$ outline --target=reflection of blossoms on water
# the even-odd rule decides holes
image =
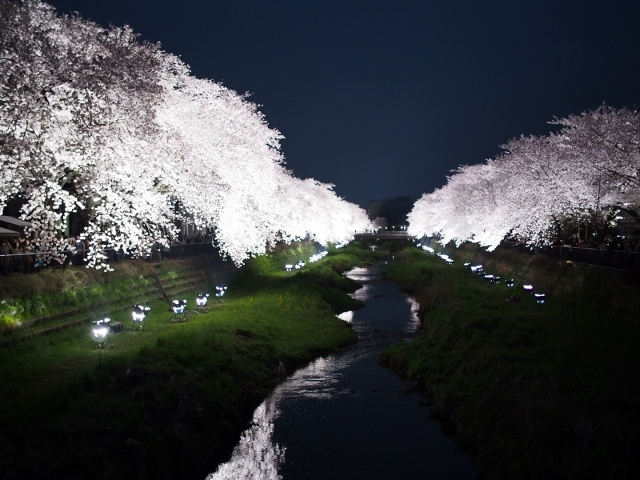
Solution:
[[[351,323],[353,319],[354,313],[353,311],[345,311],[347,312],[343,312],[337,315],[336,316],[340,319],[348,323]]]
[[[464,474],[451,473],[450,478],[473,478],[473,462],[443,455],[440,446],[440,429],[412,399],[398,396],[397,392],[405,390],[406,386],[390,372],[380,367],[376,360],[379,351],[395,341],[410,341],[419,327],[418,303],[397,290],[396,286],[373,276],[374,269],[357,269],[347,274],[366,285],[354,295],[369,299],[372,307],[339,315],[344,321],[349,322],[358,336],[359,341],[339,353],[320,358],[294,373],[275,389],[254,414],[253,424],[243,435],[229,462],[220,466],[207,480],[227,480],[244,479],[257,480],[359,478],[421,478],[425,471],[433,471],[438,478],[442,477],[440,468]],[[381,431],[398,431],[397,441],[380,443]],[[425,434],[428,439],[426,444],[439,446],[430,454],[425,456]],[[407,463],[406,458],[416,459]]]
[[[348,360],[340,362],[333,356],[319,358],[311,363],[308,367],[301,369],[276,388],[270,397],[255,410],[251,427],[243,432],[238,445],[234,449],[231,459],[227,462],[219,466],[215,473],[210,474],[206,480],[281,480],[278,470],[284,462],[285,449],[273,442],[274,419],[279,415],[278,405],[279,399],[301,397],[323,399],[330,399],[341,393],[349,393],[336,391],[335,385],[340,378],[343,369],[349,364]]]
[[[370,269],[361,267],[356,267],[345,274],[349,278],[361,282],[362,287],[355,292],[351,294],[352,298],[362,301],[366,301],[370,296],[371,287],[368,283],[373,280],[375,276]]]
[[[344,358],[339,362],[335,356],[320,357],[306,367],[297,371],[283,383],[275,389],[273,396],[277,399],[286,397],[291,398],[302,397],[320,399],[328,399],[335,398],[340,392],[334,387],[340,379],[345,366],[349,364],[349,360]]]
[[[420,320],[418,315],[420,306],[418,302],[414,299],[410,297],[406,297],[407,302],[411,305],[410,321],[406,324],[406,330],[409,331],[414,332],[418,330],[420,326]]]
[[[215,473],[210,474],[206,480],[279,480],[282,478],[277,471],[284,461],[285,449],[274,443],[272,438],[274,426],[273,421],[278,413],[274,397],[270,397],[255,410],[251,427],[243,432],[238,444],[234,449],[231,459],[227,462],[219,466]]]

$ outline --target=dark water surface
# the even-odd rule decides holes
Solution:
[[[381,280],[379,267],[355,268],[347,274],[365,285],[352,296],[366,302],[366,308],[340,315],[343,320],[351,323],[358,334],[358,342],[340,354],[319,358],[284,381],[255,411],[252,426],[244,432],[230,460],[208,476],[206,480],[267,479],[301,480],[384,479],[449,479],[462,480],[475,478],[472,457],[458,449],[453,440],[443,435],[439,424],[429,418],[429,408],[420,405],[421,396],[415,393],[403,394],[406,384],[389,371],[377,365],[377,354],[391,343],[412,339],[418,326],[417,304],[398,289],[393,283]]]

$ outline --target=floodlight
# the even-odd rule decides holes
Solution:
[[[196,299],[196,305],[199,307],[203,307],[207,305],[209,294],[200,293]]]
[[[143,322],[145,321],[147,313],[150,311],[150,307],[148,307],[141,305],[135,305],[132,314],[132,319],[133,321],[132,326],[132,330],[136,322],[139,322],[140,328],[141,330],[143,327]]]
[[[95,340],[96,340],[96,347],[103,348],[110,330],[109,326],[110,320],[109,318],[104,318],[104,319],[93,322],[92,332]]]
[[[179,314],[183,314],[186,308],[187,304],[187,300],[173,300],[172,305],[172,309],[174,313],[174,314],[178,315]]]

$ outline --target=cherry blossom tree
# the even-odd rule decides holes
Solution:
[[[103,159],[113,157],[108,144],[110,140],[119,136],[138,137],[145,134],[153,115],[153,99],[160,90],[154,78],[159,67],[156,48],[139,42],[129,28],[113,28],[106,30],[76,17],[58,17],[50,6],[34,0],[26,0],[22,5],[8,1],[1,2],[2,17],[0,49],[6,71],[2,75],[0,128],[3,171],[11,171],[10,178],[4,178],[0,199],[4,202],[11,197],[20,196],[24,199],[23,217],[32,222],[32,234],[45,252],[59,250],[63,245],[61,234],[65,229],[67,215],[85,207],[99,192],[95,191],[95,168]]]
[[[178,221],[215,229],[215,240],[222,252],[240,264],[249,256],[261,254],[272,243],[310,237],[324,243],[347,240],[354,230],[368,224],[364,210],[337,197],[330,187],[311,180],[298,180],[285,167],[280,145],[281,134],[270,127],[255,103],[218,83],[190,76],[189,69],[180,59],[138,39],[129,27],[106,29],[75,16],[57,16],[53,8],[36,0],[14,1],[0,0],[0,54],[3,71],[0,80],[0,160],[3,165],[0,206],[17,197],[23,200],[22,217],[32,222],[31,234],[44,252],[62,250],[68,215],[77,213],[83,216],[82,237],[90,242],[87,265],[107,269],[105,249],[120,248],[134,256],[147,255],[155,242],[167,243],[176,237]]]
[[[587,112],[551,122],[562,126],[562,130],[552,138],[558,149],[565,151],[568,160],[583,176],[583,186],[596,201],[591,203],[585,202],[585,214],[594,226],[602,229],[621,209],[630,214],[640,225],[640,117],[637,111],[625,108],[617,109],[604,105],[594,111]]]
[[[638,150],[640,122],[637,112],[626,109],[617,110],[603,105],[598,110],[550,122],[562,127],[558,132],[542,137],[521,137],[510,141],[502,147],[505,153],[480,165],[464,166],[455,171],[444,187],[418,200],[409,216],[410,232],[417,235],[438,235],[443,243],[473,241],[494,250],[506,235],[540,245],[550,242],[560,234],[564,224],[568,222],[589,222],[602,236],[620,210],[627,211],[638,220],[640,156]]]

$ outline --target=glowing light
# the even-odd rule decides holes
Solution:
[[[439,253],[436,255],[447,263],[447,264],[452,265],[453,263],[453,259],[452,259],[447,255],[443,253]]]
[[[187,306],[187,300],[185,299],[183,300],[173,300],[172,305],[172,310],[175,316],[176,315],[180,315],[184,314],[185,311]]]
[[[534,294],[536,301],[536,303],[541,304],[543,304],[545,301],[546,295],[542,293],[536,293]]]
[[[142,322],[144,322],[146,318],[147,313],[150,311],[150,307],[148,307],[141,305],[135,305],[132,314],[133,325],[137,322],[140,324],[140,329],[142,329]]]
[[[227,287],[225,286],[216,286],[216,298],[217,298],[220,303],[227,289]]]
[[[104,319],[93,322],[93,326],[92,331],[93,336],[96,341],[96,348],[104,348],[108,335],[110,332],[110,318],[104,318]]]
[[[196,305],[199,307],[204,307],[206,306],[208,302],[209,294],[200,293],[197,297],[196,300]]]
[[[110,319],[105,317],[104,319],[92,322],[94,326],[92,330],[93,334],[96,339],[101,340],[105,339],[109,333],[110,329],[109,327]]]

